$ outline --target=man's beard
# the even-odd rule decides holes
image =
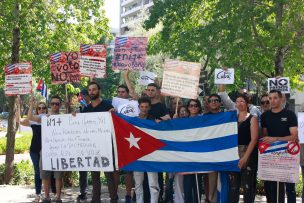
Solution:
[[[89,96],[91,100],[95,100],[99,98],[99,94],[95,94],[97,95],[89,95]]]

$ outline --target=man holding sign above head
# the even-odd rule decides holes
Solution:
[[[298,142],[298,127],[297,118],[295,114],[291,111],[283,109],[283,96],[280,90],[271,90],[269,93],[269,98],[271,110],[263,113],[261,117],[261,123],[263,130],[263,134],[262,143],[259,144],[260,153],[263,154],[262,147],[267,149],[267,147],[276,142],[278,143],[291,142]],[[265,181],[265,193],[266,191],[267,202],[271,203],[280,202],[284,202],[285,192],[285,182]],[[292,197],[288,197],[288,202],[296,202],[295,195]],[[286,150],[282,154],[287,152],[286,156],[291,153],[293,153],[292,150],[288,152],[288,146]],[[263,175],[259,163],[259,176]],[[277,186],[279,186],[279,194],[277,194]],[[286,173],[290,173],[292,171],[286,171]],[[274,173],[272,178],[276,178]],[[259,162],[261,161],[259,157]],[[279,198],[279,201],[276,199]]]
[[[42,161],[43,157],[41,155],[40,157],[40,177],[41,177],[44,190],[45,194],[45,197],[42,202],[45,203],[51,203],[50,195],[49,190],[50,192],[52,171],[49,171],[43,170]],[[63,177],[63,172],[61,171],[53,171],[54,175],[56,184],[56,197],[55,201],[56,203],[60,203],[62,202],[61,197],[61,191],[63,183],[62,179]],[[62,101],[60,97],[58,96],[53,96],[52,95],[50,105],[51,103],[51,110],[49,114],[47,115],[55,115],[59,114],[59,112],[61,105]],[[30,104],[30,111],[29,109],[28,119],[35,122],[40,123],[41,123],[41,116],[36,116],[32,115],[32,113],[31,109],[33,109],[34,99],[34,97],[31,97]]]

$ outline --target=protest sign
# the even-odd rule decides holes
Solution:
[[[141,85],[145,85],[145,86],[151,83],[154,83],[156,77],[157,77],[155,73],[147,71],[140,71],[139,74],[140,72],[140,76],[138,80],[138,84]]]
[[[114,97],[112,101],[112,105],[118,113],[120,113],[127,116],[134,117],[138,116],[139,115],[139,111],[138,102],[139,101],[126,99],[115,97]]]
[[[282,77],[280,78],[268,78],[268,92],[275,89],[276,90],[278,90],[282,92],[283,93],[290,93],[290,82],[289,77]]]
[[[111,138],[112,129],[111,124],[111,117],[109,112],[105,112],[101,113],[82,113],[75,116],[70,114],[60,115],[50,115],[52,116],[42,118],[42,164],[43,170],[60,171],[113,171],[112,143]]]
[[[112,63],[112,69],[115,70],[144,70],[145,64],[146,55],[147,39],[146,37],[116,37],[115,42],[114,55]]]
[[[75,83],[80,81],[79,60],[79,56],[81,55],[77,52],[63,52],[59,53],[55,53],[50,56],[50,64],[51,72],[52,84],[65,84],[71,82]]]
[[[32,66],[31,62],[27,62],[23,63],[19,63],[13,64],[6,66],[4,71],[5,73],[5,93],[7,96],[14,95],[19,95],[30,94],[32,91]]]
[[[172,96],[195,99],[198,97],[198,91],[200,72],[200,63],[196,63],[174,60],[166,60],[164,68],[162,85],[161,92],[162,94]]]
[[[302,112],[298,112],[298,133],[299,139],[301,144],[304,144],[304,113]]]
[[[233,84],[234,82],[234,69],[229,69],[225,70],[221,69],[215,69],[215,74],[214,72],[215,79],[214,83],[217,84]]]
[[[102,45],[100,44],[94,45],[82,44],[80,47],[80,54],[81,52],[80,61],[80,75],[95,78],[105,78],[106,76],[106,45]]]
[[[299,173],[300,151],[300,147],[299,143],[293,142],[286,142],[278,141],[271,144],[260,142],[259,145],[258,173],[258,178],[262,180],[275,181],[291,183],[297,183],[299,180]]]

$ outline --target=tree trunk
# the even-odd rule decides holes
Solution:
[[[9,115],[8,119],[7,138],[6,155],[5,164],[5,168],[4,183],[9,184],[13,175],[14,154],[15,142],[15,137],[18,126],[16,122],[16,116],[15,116],[17,109],[16,101],[17,97],[16,96],[12,96],[8,98],[9,102]],[[14,12],[16,19],[16,26],[13,30],[12,51],[12,64],[17,63],[19,62],[20,42],[20,29],[18,25],[19,13],[19,5],[18,1],[16,1],[15,6],[15,12]]]
[[[279,46],[276,51],[274,62],[275,62],[275,75],[278,76],[283,76],[284,72],[284,48],[285,47]],[[281,2],[279,1],[276,5],[276,30],[279,32],[281,32],[280,29],[282,27],[283,17],[283,2]]]

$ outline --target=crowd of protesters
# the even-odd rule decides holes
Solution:
[[[156,83],[149,84],[139,96],[135,91],[129,78],[129,72],[124,72],[124,79],[126,85],[118,85],[117,90],[117,98],[138,100],[139,108],[139,118],[153,120],[158,123],[170,119],[201,116],[208,114],[216,114],[222,111],[231,111],[236,110],[238,119],[238,140],[239,158],[238,166],[241,172],[229,172],[229,190],[228,194],[230,203],[239,202],[240,191],[242,191],[244,203],[254,203],[257,189],[258,140],[260,139],[267,143],[271,143],[275,141],[298,141],[297,120],[295,113],[285,108],[286,98],[280,91],[274,90],[262,95],[259,102],[260,108],[252,104],[252,96],[241,91],[233,102],[225,90],[225,85],[219,85],[218,92],[213,94],[207,95],[201,101],[197,99],[184,99],[173,97],[166,99],[168,108],[166,106],[159,87]],[[216,203],[218,172],[200,173],[168,173],[116,171],[105,173],[111,203],[118,202],[118,188],[120,175],[124,175],[126,190],[125,203],[135,202],[140,203],[146,202],[156,203],[160,202],[193,203],[201,202],[210,203]],[[50,114],[58,114],[62,103],[61,97],[53,96],[50,100],[50,111],[45,103],[41,102],[36,103],[35,115],[33,115],[34,101],[33,96],[30,100],[28,117],[22,120],[19,114],[17,117],[22,125],[30,126],[33,131],[33,136],[30,151],[35,173],[36,202],[51,203],[50,192],[51,185],[55,186],[56,190],[52,189],[56,194],[55,203],[61,203],[61,193],[63,172],[43,171],[41,165],[41,117]],[[92,81],[82,93],[88,105],[81,108],[80,112],[99,112],[116,111],[110,102],[101,98],[102,88],[98,83]],[[284,202],[286,193],[289,203],[296,203],[295,183],[280,183],[279,202]],[[91,202],[96,203],[101,202],[101,189],[100,172],[91,172],[93,189]],[[80,195],[76,198],[78,202],[87,201],[88,172],[79,172]],[[277,183],[270,181],[264,181],[264,187],[268,203],[277,202]],[[41,198],[41,185],[43,185],[44,194]],[[56,178],[55,183],[51,184],[52,177]],[[133,194],[131,188],[135,188]]]

